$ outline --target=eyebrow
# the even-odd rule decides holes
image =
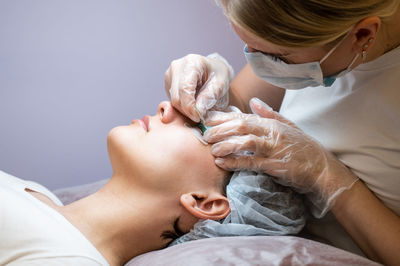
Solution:
[[[290,54],[291,53],[269,53],[261,51],[260,52],[264,54],[273,56],[278,57],[286,56]]]
[[[185,233],[180,229],[178,224],[179,222],[180,217],[178,217],[174,222],[173,227],[175,231],[178,236],[183,236]]]

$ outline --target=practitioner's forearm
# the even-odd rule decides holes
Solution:
[[[400,218],[393,212],[389,209],[367,188],[363,182],[360,181],[355,183],[351,189],[342,193],[337,199],[335,204],[332,209],[333,214],[367,256],[372,259],[388,265],[400,265]]]
[[[285,90],[281,88],[276,87],[267,83],[261,79],[256,76],[253,72],[250,66],[247,64],[238,74],[232,81],[230,85],[230,105],[234,105],[246,113],[251,113],[251,110],[249,106],[249,100],[254,97],[258,97],[259,98],[270,106],[276,111],[279,111],[285,92]]]

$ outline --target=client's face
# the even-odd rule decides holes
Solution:
[[[146,219],[146,228],[141,231],[141,237],[143,252],[164,247],[172,239],[190,230],[198,219],[208,219],[219,220],[223,218],[230,212],[229,203],[223,194],[222,189],[228,173],[215,165],[210,146],[202,143],[198,138],[199,133],[192,122],[181,114],[171,106],[170,102],[163,102],[159,105],[157,114],[151,117],[147,116],[140,120],[134,120],[130,125],[117,127],[111,130],[108,136],[108,146],[109,154],[114,173],[115,180],[121,181],[125,190],[123,198],[132,195],[135,203],[141,210],[141,218]]]
[[[172,192],[184,192],[192,186],[198,189],[207,188],[215,188],[219,190],[223,178],[227,173],[216,166],[210,151],[211,147],[202,143],[196,136],[196,129],[190,128],[186,124],[196,127],[195,125],[171,106],[170,102],[163,102],[159,104],[157,115],[151,117],[147,116],[140,120],[134,120],[131,125],[117,127],[111,130],[108,136],[108,147],[111,162],[115,175],[133,176],[142,188],[153,191]]]

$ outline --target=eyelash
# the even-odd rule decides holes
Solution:
[[[169,231],[165,231],[161,234],[161,238],[166,239],[171,239],[170,243],[171,242],[175,240],[176,239],[177,239],[185,234],[185,233],[180,230],[178,226],[179,218],[179,216],[174,222],[173,226],[174,230],[175,231],[167,230]]]
[[[194,135],[202,144],[207,145],[209,144],[203,139],[203,134],[207,129],[208,128],[199,123],[200,124],[192,125],[191,125],[187,123],[184,123],[184,126],[190,129]]]
[[[199,124],[196,124],[196,126],[200,131],[201,135],[204,135],[205,131],[209,128],[201,123],[197,123]]]
[[[195,127],[196,127],[196,130],[197,128],[199,132],[203,137],[204,133],[202,129],[199,125],[198,123]]]
[[[276,62],[277,60],[278,59],[288,64],[291,64],[291,61],[286,58],[289,55],[284,55],[286,54],[278,56],[269,54],[267,53],[261,52],[264,54],[268,56],[273,56]]]
[[[291,61],[287,59],[285,55],[281,55],[283,56],[275,57],[276,58],[288,64],[291,64]]]

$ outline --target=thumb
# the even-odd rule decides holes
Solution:
[[[219,82],[217,78],[216,77],[214,72],[212,72],[206,82],[200,90],[196,98],[196,107],[201,116],[204,116],[206,112],[215,106],[220,98],[224,96],[224,86],[226,86],[223,82]]]
[[[278,113],[273,110],[269,105],[259,99],[255,97],[250,100],[249,104],[251,109],[253,113],[265,118],[274,119],[286,124],[292,126],[296,127],[294,123],[288,120]]]
[[[275,119],[275,113],[271,107],[267,104],[259,99],[255,97],[251,99],[249,103],[251,109],[253,113],[265,118],[268,118]]]

